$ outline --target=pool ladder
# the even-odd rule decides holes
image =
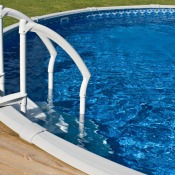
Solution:
[[[29,17],[18,11],[10,8],[5,8],[0,4],[0,97],[0,105],[1,107],[9,105],[16,103],[20,101],[20,109],[23,114],[27,114],[27,102],[26,79],[26,34],[29,32],[35,32],[41,39],[47,48],[50,54],[50,59],[48,69],[48,97],[51,102],[52,100],[53,84],[53,80],[54,64],[57,54],[56,50],[50,40],[50,39],[59,45],[72,59],[82,74],[83,80],[81,84],[80,91],[80,117],[84,117],[85,111],[85,102],[86,92],[88,84],[90,77],[90,73],[88,69],[83,61],[79,55],[69,43],[62,37],[57,33],[47,27],[36,23],[31,19]],[[8,95],[5,95],[5,78],[4,67],[3,44],[3,16],[10,16],[20,20],[19,26],[20,42],[20,92]]]

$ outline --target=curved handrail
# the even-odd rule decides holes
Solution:
[[[50,57],[48,69],[48,89],[51,90],[53,89],[53,79],[54,65],[57,54],[57,53],[53,45],[48,38],[40,34],[38,34],[38,35],[45,45],[48,50],[50,54]],[[10,16],[20,20],[20,19],[24,19],[28,21],[29,22],[33,22],[33,20],[26,15],[16,10],[9,8],[3,8],[2,4],[1,6],[0,4],[0,15],[1,19],[5,16]],[[2,67],[3,65],[3,54],[1,57],[2,59],[0,59],[2,62],[0,70],[0,77],[4,72],[4,68]],[[1,31],[3,27],[0,26],[1,30],[0,28]],[[3,52],[4,51],[0,51],[2,54]],[[3,50],[3,45],[2,48],[1,50]],[[0,22],[1,24],[3,23],[1,22]],[[2,74],[1,72],[2,69]]]
[[[90,73],[86,66],[81,58],[71,45],[62,37],[58,34],[52,30],[48,28],[38,24],[34,23],[32,19],[20,12],[16,10],[9,8],[5,8],[4,9],[2,5],[0,5],[0,24],[2,25],[2,18],[5,16],[11,16],[17,19],[20,19],[20,24],[21,26],[19,30],[21,32],[19,33],[23,35],[24,47],[23,45],[22,49],[24,52],[21,53],[22,57],[22,66],[23,68],[20,68],[22,73],[22,70],[26,65],[25,56],[26,58],[25,51],[25,33],[26,33],[31,30],[32,31],[36,33],[41,39],[47,48],[51,56],[49,63],[48,70],[49,76],[48,74],[49,83],[48,87],[49,89],[49,93],[53,88],[53,76],[54,64],[57,53],[51,42],[49,38],[59,45],[62,49],[66,51],[68,55],[72,58],[75,63],[80,71],[83,77],[83,79],[80,90],[80,115],[84,115],[85,113],[85,103],[86,91],[89,79],[90,79]],[[2,53],[0,56],[0,63],[2,63],[0,67],[0,89],[3,93],[2,95],[6,94],[5,93],[4,86],[4,78],[3,57],[3,41],[1,41],[2,45],[0,47],[0,52]],[[26,93],[26,78],[23,78],[26,76],[26,72],[25,68],[23,72],[20,76],[21,78],[20,89],[21,93],[24,94]],[[23,99],[21,105],[21,110],[23,108],[22,112],[24,112],[25,114],[26,108],[26,99]],[[0,26],[1,29],[0,34],[1,34],[0,38],[3,39],[2,30],[2,26]]]
[[[85,64],[79,55],[71,45],[61,36],[57,33],[47,27],[44,26],[36,23],[34,22],[27,22],[27,21],[23,19],[21,20],[20,21],[20,27],[19,32],[20,34],[24,34],[28,32],[29,31],[35,32],[43,35],[49,38],[59,45],[72,59],[75,63],[80,71],[83,77],[83,79],[80,90],[80,114],[84,115],[85,113],[85,100],[87,87],[90,77],[91,76],[89,71]]]

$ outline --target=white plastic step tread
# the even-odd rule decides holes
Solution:
[[[4,106],[10,103],[16,102],[22,99],[28,95],[26,94],[22,94],[19,92],[20,93],[16,93],[8,95],[1,97],[0,98],[0,106]]]

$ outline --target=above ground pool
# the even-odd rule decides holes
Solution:
[[[54,30],[64,37],[75,49],[80,55],[86,64],[90,71],[92,76],[88,87],[86,112],[85,119],[85,125],[80,128],[79,121],[79,90],[82,79],[79,71],[74,63],[64,51],[57,47],[58,54],[55,65],[53,103],[48,104],[47,75],[47,69],[50,56],[46,49],[36,34],[28,34],[27,41],[27,66],[28,96],[37,103],[46,114],[48,118],[44,119],[30,118],[34,121],[45,127],[52,133],[86,149],[113,161],[144,173],[158,175],[171,175],[175,174],[175,9],[171,8],[114,9],[106,10],[91,9],[92,11],[72,14],[41,19],[38,22],[47,26]],[[19,40],[17,30],[5,37],[4,43],[5,47],[6,80],[7,86],[6,93],[19,92],[19,87],[15,86],[19,80]]]

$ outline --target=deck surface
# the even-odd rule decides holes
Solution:
[[[26,142],[20,138],[19,138],[18,134],[17,134],[7,127],[1,122],[0,123],[0,175],[86,175],[86,174],[57,159],[52,156],[48,154],[44,151],[33,145]]]

